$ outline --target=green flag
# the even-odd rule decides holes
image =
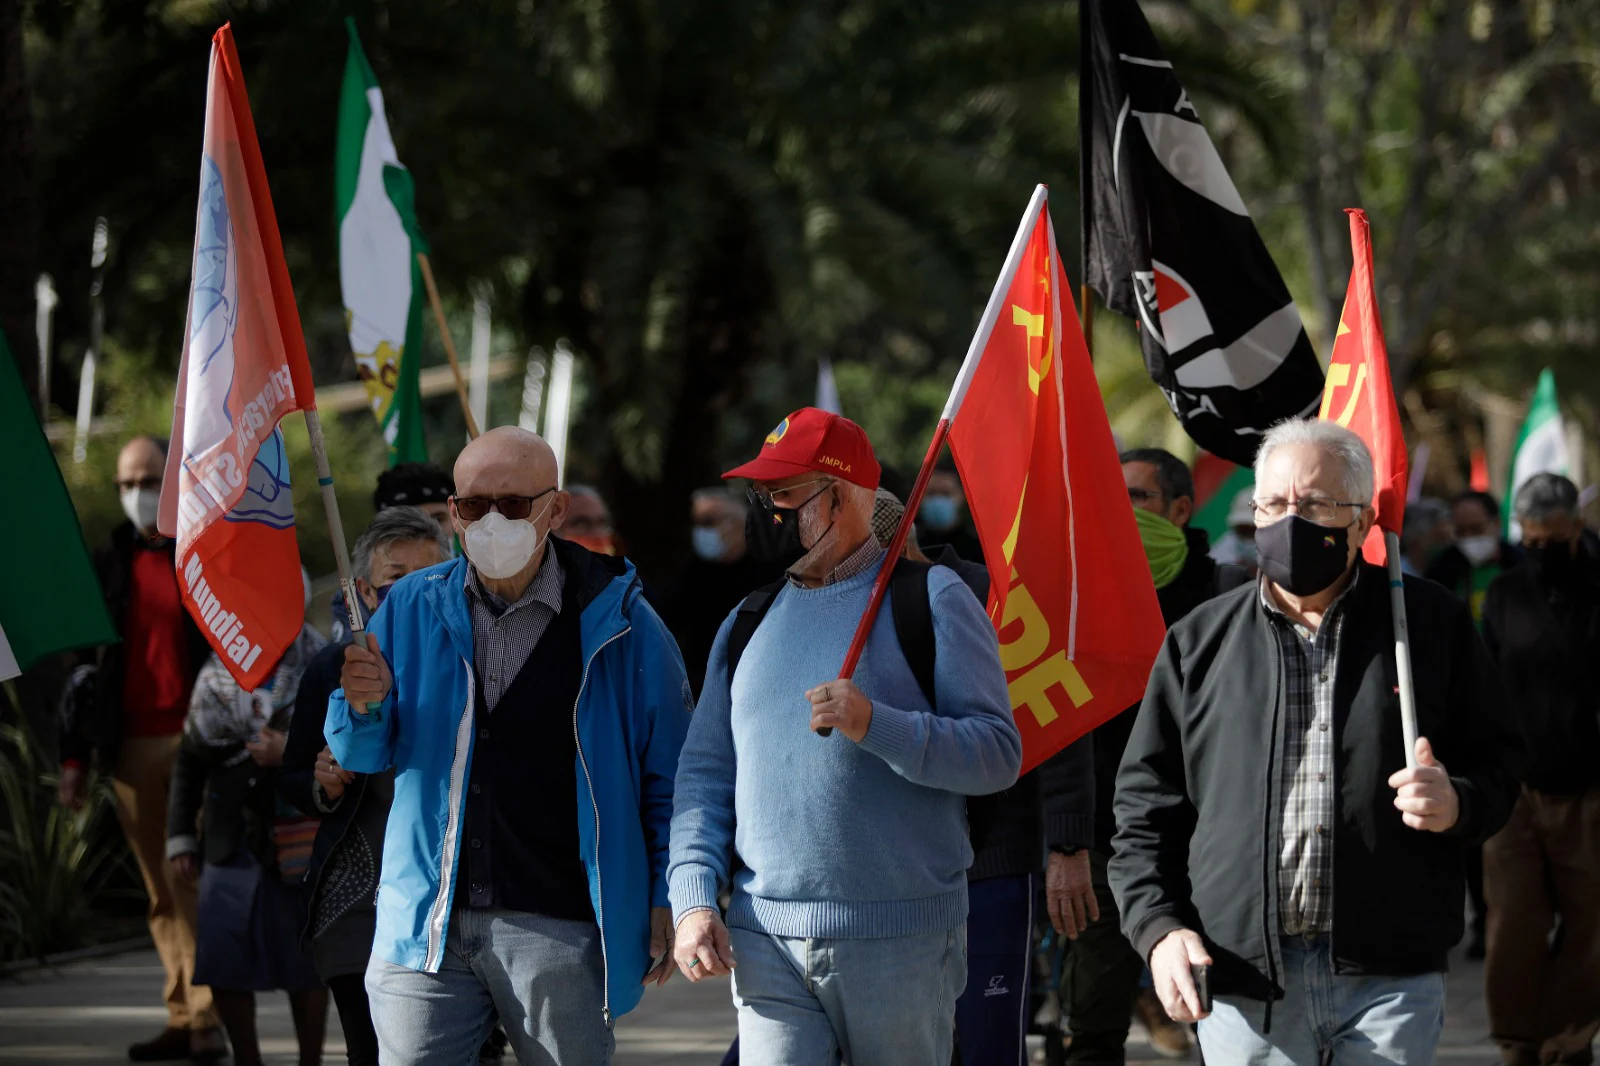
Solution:
[[[1506,506],[1502,508],[1503,523],[1510,539],[1518,539],[1518,530],[1513,515],[1516,491],[1537,473],[1547,472],[1570,476],[1571,464],[1564,423],[1560,413],[1553,373],[1548,367],[1541,371],[1526,417],[1521,428],[1512,454],[1511,471],[1507,486]]]
[[[116,641],[118,637],[107,611],[75,511],[54,456],[35,414],[5,338],[0,332],[0,454],[5,457],[13,499],[27,501],[28,521],[0,523],[0,551],[15,563],[0,584],[0,681],[16,676],[47,655]]]
[[[428,459],[420,413],[419,370],[424,292],[417,255],[428,250],[415,219],[413,179],[399,161],[388,127],[381,91],[361,46],[353,20],[346,19],[350,40],[338,115],[335,186],[339,236],[341,286],[348,334],[358,369],[387,442],[391,464]]]

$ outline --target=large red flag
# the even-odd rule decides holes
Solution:
[[[1103,402],[1057,253],[1044,186],[1039,186],[1028,208],[944,413],[950,420],[949,438],[991,574],[989,613],[997,628],[1015,716],[1023,739],[1025,772],[1141,698],[1165,630]]]
[[[287,412],[314,407],[314,391],[299,321],[231,29],[225,24],[214,36],[210,63],[191,291],[159,521],[161,531],[177,538],[176,562],[183,599],[228,670],[247,691],[258,687],[299,633],[304,622],[304,603],[288,463],[279,422]]]
[[[1369,563],[1385,565],[1384,530],[1400,534],[1407,491],[1407,454],[1392,383],[1375,292],[1369,225],[1363,210],[1349,208],[1353,266],[1329,364],[1319,418],[1330,419],[1360,435],[1371,451],[1374,467],[1377,522],[1362,548]]]

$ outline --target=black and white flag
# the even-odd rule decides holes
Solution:
[[[1252,462],[1261,434],[1277,421],[1317,411],[1324,377],[1291,296],[1185,90],[1166,59],[1135,0],[1080,0],[1083,51],[1080,113],[1083,213],[1084,278],[1108,307],[1137,321],[1147,369],[1191,437],[1206,450],[1243,465]]]

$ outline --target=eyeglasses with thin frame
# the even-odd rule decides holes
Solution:
[[[749,492],[754,501],[769,511],[787,505],[793,498],[790,494],[811,486],[832,484],[835,479],[825,477],[781,488],[776,493],[752,486]],[[781,496],[782,502],[778,502]]]
[[[1257,523],[1275,521],[1292,512],[1313,523],[1324,524],[1337,517],[1340,509],[1349,507],[1360,509],[1367,505],[1356,501],[1340,501],[1325,497],[1303,497],[1294,502],[1281,497],[1269,497],[1251,501]]]
[[[474,522],[483,518],[491,511],[496,511],[506,518],[515,521],[527,519],[532,513],[535,502],[556,489],[552,486],[533,496],[517,495],[498,497],[475,496],[471,497],[450,496],[450,501],[458,517],[465,522]]]

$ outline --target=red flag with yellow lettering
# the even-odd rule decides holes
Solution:
[[[1386,353],[1386,347],[1375,294],[1369,224],[1363,209],[1349,209],[1353,266],[1329,364],[1319,418],[1336,422],[1358,434],[1372,451],[1377,521],[1362,548],[1367,562],[1384,566],[1386,558],[1383,530],[1400,534],[1408,484],[1407,454]]]
[[[997,629],[1017,725],[1022,733],[1024,773],[1141,698],[1165,629],[1126,489],[1112,433],[1055,245],[1044,186],[1031,200],[945,410],[951,445],[990,571],[989,613]]]

